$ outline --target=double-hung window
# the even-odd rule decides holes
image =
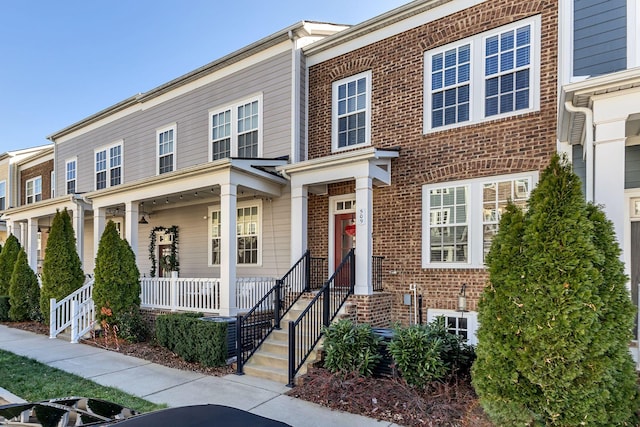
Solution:
[[[256,158],[262,156],[262,94],[249,99],[238,102],[220,109],[210,110],[210,124],[211,128],[210,141],[210,161],[231,157]]]
[[[447,331],[452,334],[457,335],[465,340],[467,344],[473,345],[477,345],[477,336],[476,336],[478,325],[477,316],[477,312],[469,312],[463,313],[451,310],[428,309],[427,314],[427,322],[430,323],[435,321],[439,318],[441,318]]]
[[[98,190],[118,185],[122,183],[122,142],[95,151],[95,188]],[[67,168],[67,188],[69,185],[69,171]],[[74,164],[74,177],[75,175],[75,162]]]
[[[174,124],[161,129],[158,128],[156,137],[157,141],[157,168],[158,174],[168,173],[176,170],[176,142],[177,126]]]
[[[27,180],[25,186],[26,204],[34,203],[42,200],[42,180],[41,175],[37,177],[32,179]]]
[[[261,214],[261,205],[260,201],[253,201],[250,203],[239,203],[236,212],[236,236],[237,254],[236,261],[238,265],[259,265],[261,262]],[[224,225],[224,218],[221,213],[219,207],[209,207],[209,265],[213,266],[221,264],[221,255],[224,250],[221,246],[221,230]]]
[[[371,89],[371,71],[367,71],[332,83],[332,149],[336,151],[362,145],[370,145]]]
[[[76,191],[77,164],[77,159],[76,158],[65,161],[65,170],[66,194],[74,194]]]
[[[526,208],[526,204],[531,190],[537,179],[537,172],[528,172],[513,175],[490,177],[440,184],[430,184],[423,186],[423,268],[483,268],[484,259],[498,230],[500,218],[509,200],[522,208]]]
[[[490,120],[496,118],[539,110],[540,52],[540,17],[536,16],[488,31],[425,53],[425,105],[424,128],[425,132],[440,130]]]
[[[0,211],[4,211],[6,208],[6,181],[0,181]]]

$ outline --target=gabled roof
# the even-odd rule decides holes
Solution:
[[[249,57],[288,40],[310,36],[323,37],[344,30],[348,26],[310,21],[301,21],[286,28],[231,53],[179,77],[146,92],[137,94],[94,114],[59,131],[48,136],[47,139],[52,141],[79,129],[125,109],[136,104],[146,102],[233,64],[237,63]]]

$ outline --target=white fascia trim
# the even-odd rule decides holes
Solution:
[[[581,81],[564,85],[563,90],[564,95],[567,100],[573,99],[574,96],[586,94],[587,95],[614,89],[624,89],[634,85],[640,85],[640,66],[637,67],[586,79]]]
[[[54,157],[53,153],[53,149],[52,149],[27,158],[17,163],[18,169],[22,170],[36,166],[53,159]]]
[[[417,5],[411,3],[359,24],[311,45],[305,50],[308,60],[309,67],[371,44],[402,33],[481,3],[488,0],[452,0],[443,4],[433,1],[424,1]],[[428,10],[416,14],[411,9],[429,7]]]
[[[296,163],[290,164],[276,168],[276,170],[285,172],[287,175],[321,168],[330,167],[347,163],[351,163],[363,160],[382,159],[390,159],[399,157],[399,151],[383,150],[377,149],[373,147],[369,147],[362,149],[343,152],[324,157],[314,159]]]
[[[52,199],[48,199],[27,205],[23,205],[19,207],[6,210],[3,214],[3,219],[15,221],[22,221],[31,218],[35,218],[47,216],[54,214],[58,210],[63,210],[65,207],[69,210],[73,210],[76,205],[73,201],[73,196],[65,195]]]

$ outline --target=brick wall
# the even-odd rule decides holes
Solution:
[[[392,161],[392,185],[373,189],[373,254],[385,256],[383,267],[385,289],[391,292],[391,316],[394,321],[408,322],[408,312],[402,302],[402,295],[409,292],[409,283],[415,283],[424,299],[424,308],[455,309],[461,284],[466,283],[470,311],[476,309],[478,298],[487,280],[487,273],[482,269],[422,269],[422,204],[421,189],[424,184],[543,169],[556,149],[557,79],[557,1],[495,0],[482,3],[444,18],[313,66],[309,71],[309,159],[331,155],[331,82],[368,70],[372,72],[371,144],[378,148],[400,148],[399,158]],[[445,131],[423,134],[424,52],[429,50],[539,13],[541,17],[540,111],[533,112]],[[309,246],[314,256],[326,256],[328,249],[328,200],[330,196],[353,193],[353,182],[329,185],[329,195],[309,197]]]
[[[20,187],[19,191],[20,197],[20,205],[26,204],[26,181],[40,176],[42,179],[42,201],[51,198],[51,173],[53,170],[53,160],[49,160],[35,166],[21,170],[20,173]]]

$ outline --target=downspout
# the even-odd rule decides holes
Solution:
[[[565,101],[565,109],[571,113],[581,113],[585,115],[585,128],[583,146],[583,159],[585,160],[586,172],[586,199],[589,203],[594,201],[594,143],[593,118],[593,112],[590,108],[574,106],[571,101]]]

